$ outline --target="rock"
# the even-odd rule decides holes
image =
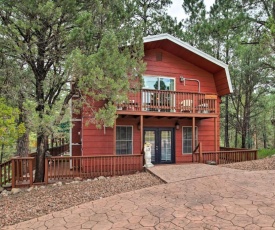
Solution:
[[[216,162],[214,161],[206,161],[206,164],[211,165],[216,165]]]
[[[3,196],[7,196],[11,194],[11,192],[6,190],[5,190],[0,194]]]
[[[71,184],[77,184],[81,181],[72,181]]]
[[[82,181],[84,179],[80,177],[75,177],[74,180],[77,181]]]
[[[62,186],[63,185],[61,181],[60,181],[56,183],[58,186]]]
[[[13,193],[13,195],[18,193],[22,191],[21,190],[20,188],[12,188],[11,193],[12,195]]]
[[[40,186],[40,189],[45,189],[47,187],[43,186]]]
[[[0,193],[5,190],[4,189],[3,187],[0,187]]]
[[[104,180],[107,179],[103,176],[100,176],[99,175],[98,180]]]
[[[86,182],[91,182],[92,180],[91,179],[87,179]]]
[[[99,179],[97,178],[92,179],[95,181],[96,181]]]
[[[29,188],[28,187],[27,192],[31,192],[34,188],[33,186]]]

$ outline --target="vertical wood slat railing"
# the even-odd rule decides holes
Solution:
[[[143,155],[139,154],[140,155],[129,155],[117,156],[113,155],[103,156],[92,156],[70,157],[50,157],[46,158],[45,163],[45,182],[46,184],[52,181],[62,180],[67,179],[72,179],[76,177],[87,178],[94,178],[100,176],[109,176],[124,175],[134,173],[142,170]]]
[[[159,90],[142,89],[140,92],[132,93],[128,95],[129,100],[123,103],[117,104],[117,109],[120,110],[148,111],[167,112],[178,112],[201,113],[217,113],[217,103],[216,95],[213,99],[208,96],[214,96],[201,93],[181,92],[177,91]]]
[[[1,187],[6,184],[9,183],[11,183],[12,179],[12,160],[10,160],[4,163],[0,164],[0,187]]]
[[[11,159],[12,163],[12,187],[25,186],[27,185],[32,186],[33,182],[33,164],[34,158],[32,157],[16,157]]]
[[[230,151],[224,151],[202,152],[202,157],[200,157],[200,154],[196,152],[193,152],[193,162],[196,162],[205,163],[208,161],[215,161],[217,165],[218,164],[227,164],[239,162],[255,160],[257,159],[257,150],[237,149],[233,150],[232,147]]]
[[[30,185],[30,187],[33,183],[33,162],[34,158],[32,157],[15,157],[10,160],[0,165],[0,187],[9,183],[11,183],[11,187],[16,187],[26,185]]]

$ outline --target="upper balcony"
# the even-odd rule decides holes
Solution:
[[[183,116],[190,117],[194,116],[199,117],[215,117],[218,115],[217,104],[217,95],[213,94],[195,93],[161,90],[154,90],[142,89],[141,91],[134,94],[129,95],[129,101],[117,105],[117,114],[140,115],[163,116]]]

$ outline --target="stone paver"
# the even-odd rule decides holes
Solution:
[[[4,229],[110,229],[219,229],[275,229],[275,171],[250,172],[214,166],[198,164],[180,165],[159,166],[151,168],[151,172],[155,174],[167,182],[167,184],[156,186],[114,196],[83,204],[75,207],[14,225],[5,227]]]

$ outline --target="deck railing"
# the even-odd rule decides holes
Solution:
[[[144,89],[139,92],[130,94],[129,97],[129,101],[123,103],[117,104],[117,110],[140,111],[170,112],[200,113],[217,113],[217,95],[213,95],[200,93],[194,93],[173,91],[163,90],[150,90]]]
[[[12,161],[10,160],[2,164],[0,164],[0,186],[1,188],[3,184],[4,185],[8,183],[11,183],[12,177]]]
[[[227,164],[245,161],[257,160],[257,150],[238,149],[228,148],[231,150],[227,151],[216,151],[210,152],[212,151],[206,152],[202,152],[202,149],[199,154],[199,152],[193,152],[193,162],[207,163],[207,161],[213,161],[217,164]]]
[[[65,156],[47,157],[45,160],[45,184],[60,180],[73,179],[76,177],[87,178],[94,178],[100,176],[110,176],[131,174],[143,170],[143,155],[139,154],[140,155],[124,155],[118,156],[114,155],[102,156],[89,156],[69,157]],[[32,186],[34,179],[34,170],[33,163],[35,159],[34,157],[16,157],[5,163],[0,165],[0,187],[7,183],[11,183],[13,187],[28,186]]]
[[[76,177],[87,178],[94,178],[100,176],[107,176],[124,175],[134,173],[142,170],[143,155],[139,154],[140,155],[125,155],[117,156],[113,155],[103,156],[90,156],[68,157],[50,157],[46,158],[45,163],[45,182],[46,184],[52,181],[67,179],[72,179]]]

